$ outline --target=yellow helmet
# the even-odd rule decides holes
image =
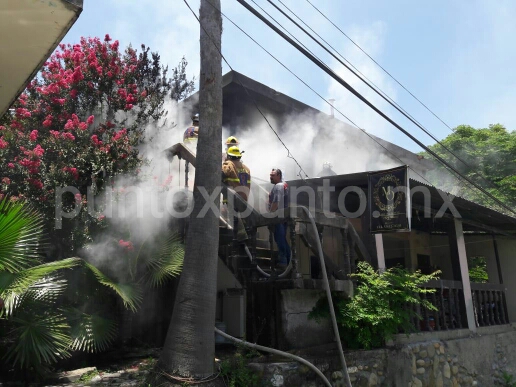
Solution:
[[[228,137],[226,141],[226,145],[233,145],[238,146],[239,144],[237,137],[231,136],[229,137]]]
[[[227,151],[227,155],[229,156],[238,157],[242,157],[242,153],[244,152],[240,152],[239,148],[236,146],[231,146]]]

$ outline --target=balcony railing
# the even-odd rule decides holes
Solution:
[[[475,319],[477,327],[508,324],[509,323],[505,295],[505,290],[503,285],[489,284],[471,283],[472,294],[475,314]]]
[[[425,288],[435,289],[435,293],[428,293],[420,295],[425,298],[438,309],[434,311],[412,305],[407,306],[423,317],[422,321],[415,317],[412,321],[415,331],[442,331],[467,328],[467,322],[466,317],[462,282],[458,281],[444,280],[435,280],[426,284]],[[500,325],[509,323],[505,295],[505,289],[503,285],[493,284],[489,284],[471,283],[471,288],[473,301],[475,321],[477,327]]]

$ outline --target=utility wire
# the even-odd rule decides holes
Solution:
[[[451,131],[453,132],[453,129],[439,117],[429,108],[411,92],[392,75],[373,58],[365,51],[345,33],[333,22],[323,13],[314,5],[308,0],[306,0],[311,6],[329,22],[338,30],[349,40],[361,51],[369,58],[379,67],[392,79],[417,101],[428,111]]]
[[[253,102],[255,106],[259,112],[265,120],[278,139],[287,151],[287,157],[292,159],[296,163],[300,170],[299,177],[303,178],[301,172],[305,174],[305,178],[308,178],[308,176],[295,157],[294,157],[289,149],[280,137],[276,130],[272,126],[269,121],[264,114],[260,109],[257,104],[254,98],[250,94],[248,90],[242,83],[238,78],[239,82]],[[216,46],[212,38],[205,29],[196,13],[192,9],[186,0],[184,2],[189,9],[197,20],[200,26],[206,34],[210,39],[216,48],[219,52],[221,56],[224,61],[233,72],[233,69],[222,53],[220,47]],[[211,2],[207,1],[208,4],[220,12],[224,16],[220,9],[216,8]]]
[[[397,110],[434,140],[438,144],[470,170],[474,169],[465,161],[440,141],[414,118],[376,86],[371,82],[354,66],[341,55],[339,54],[346,62],[354,68],[352,69],[338,58],[326,47],[275,4],[270,0],[266,0],[291,22],[321,47],[335,59],[370,88]],[[327,44],[336,52],[338,53],[338,51],[330,45],[315,32],[290,9],[284,5],[282,1],[278,0],[282,5],[294,15],[306,26]],[[492,181],[480,174],[477,175],[489,185],[497,190],[500,189]],[[500,192],[509,202],[513,202],[511,198],[507,197],[505,193]],[[279,24],[274,18],[271,19]],[[255,4],[254,0],[250,0]],[[294,34],[288,33],[292,36]],[[300,41],[296,38],[295,38],[298,42]]]
[[[336,107],[335,107],[328,101],[319,93],[315,90],[296,74],[285,65],[277,58],[245,31],[226,15],[222,12],[220,13],[230,22],[250,39],[283,67],[326,103],[333,108],[355,127],[358,129],[395,158],[403,165],[405,164],[395,153],[387,148],[382,144],[373,136],[368,133],[363,129],[359,127],[356,123],[347,116]],[[422,175],[410,166],[407,167],[411,170],[425,181],[432,187],[432,183],[429,181]],[[212,5],[208,0],[208,4]]]
[[[516,212],[486,190],[481,186],[466,176],[462,175],[459,171],[440,156],[429,148],[394,121],[358,92],[350,85],[325,65],[297,43],[287,36],[268,20],[251,6],[244,0],[236,0],[242,5],[283,38],[292,45],[323,70],[378,114],[407,136],[417,144],[440,162],[486,195],[506,210],[516,215]]]

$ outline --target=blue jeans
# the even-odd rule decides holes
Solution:
[[[278,251],[278,263],[284,264],[288,264],[290,262],[291,250],[286,238],[287,223],[276,224],[274,230],[274,238],[277,245]]]

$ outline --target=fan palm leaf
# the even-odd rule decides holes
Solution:
[[[62,260],[45,263],[26,269],[15,272],[17,273],[0,272],[0,294],[7,292],[21,293],[25,291],[34,284],[47,276],[60,270],[72,268],[81,264],[83,259],[79,258],[67,258]]]
[[[53,312],[36,313],[32,310],[28,310],[18,314],[10,320],[15,326],[11,333],[16,339],[15,343],[8,351],[6,355],[6,361],[10,361],[15,365],[19,364],[21,368],[33,367],[37,369],[44,364],[51,364],[61,358],[65,358],[70,356],[70,347],[71,343],[70,332],[70,328],[64,316],[59,311]]]
[[[101,272],[98,268],[87,262],[84,262],[84,265],[91,271],[98,281],[101,284],[110,288],[122,299],[124,306],[135,312],[141,303],[143,298],[141,289],[137,284],[121,283],[115,281],[110,278],[106,275]]]
[[[87,314],[75,309],[71,309],[66,312],[71,325],[71,334],[72,338],[71,349],[76,350],[83,351],[92,353],[106,350],[109,346],[117,337],[117,328],[116,323],[97,314]]]
[[[163,285],[166,280],[179,275],[181,272],[183,264],[184,252],[184,248],[179,236],[176,234],[172,234],[161,243],[157,254],[151,256],[147,263],[147,267],[146,282],[154,287]]]
[[[16,272],[34,265],[39,261],[40,252],[43,245],[42,241],[43,218],[29,206],[22,202],[13,202],[5,198],[0,203],[0,271]]]
[[[4,310],[0,311],[0,318],[4,313],[7,318],[13,315],[17,309],[31,307],[32,304],[38,304],[47,307],[51,307],[57,300],[59,296],[63,294],[67,286],[67,281],[62,279],[60,275],[56,274],[54,275],[46,276],[35,282],[22,291],[18,292],[8,290],[0,293],[4,300]],[[4,277],[4,273],[0,273],[0,278]]]

